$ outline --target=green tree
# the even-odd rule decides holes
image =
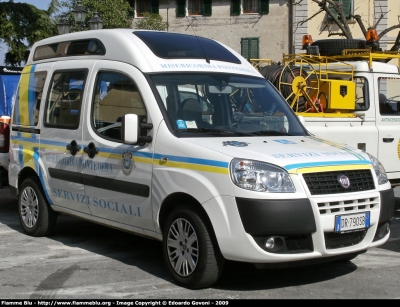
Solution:
[[[55,24],[49,16],[57,10],[57,0],[52,1],[52,6],[49,11],[41,10],[32,5],[25,3],[14,3],[13,0],[10,0],[6,2],[0,2],[0,41],[8,46],[8,51],[5,55],[4,61],[6,65],[15,66],[19,66],[27,60],[30,51],[29,48],[37,41],[57,34],[57,29]]]
[[[168,23],[162,21],[162,16],[158,14],[150,13],[146,12],[145,14],[144,12],[144,17],[136,22],[135,28],[139,29],[154,30],[165,31],[168,27]]]
[[[131,8],[127,0],[81,0],[83,6],[88,12],[85,21],[82,25],[77,24],[74,20],[72,11],[77,4],[77,0],[65,0],[61,2],[61,6],[65,8],[68,12],[67,17],[71,25],[71,32],[77,31],[86,30],[90,29],[88,22],[96,11],[103,21],[103,29],[120,28],[129,28],[131,24],[131,19],[129,16],[132,9]]]

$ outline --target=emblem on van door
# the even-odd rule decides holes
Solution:
[[[249,143],[244,142],[232,141],[224,141],[223,144],[223,146],[228,146],[243,147],[248,146]]]
[[[350,182],[349,178],[345,175],[343,174],[339,174],[337,177],[337,179],[339,183],[342,187],[346,189],[350,187]]]
[[[122,166],[122,170],[125,175],[129,175],[134,167],[134,161],[132,158],[132,153],[128,151],[124,151],[126,152],[123,152],[121,162]]]

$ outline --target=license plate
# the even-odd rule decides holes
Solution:
[[[362,213],[353,214],[341,215],[336,215],[335,218],[335,232],[340,233],[358,230],[368,228],[370,227],[370,212],[364,212]]]

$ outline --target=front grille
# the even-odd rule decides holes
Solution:
[[[325,243],[326,249],[334,249],[346,247],[355,245],[361,242],[364,238],[367,232],[367,230],[362,230],[364,231],[360,231],[345,233],[339,234],[341,233],[326,233],[324,234],[325,238]]]
[[[302,175],[307,185],[309,190],[312,195],[333,194],[344,193],[357,192],[361,191],[372,190],[375,188],[372,175],[370,170],[347,170],[343,171],[320,172],[314,173],[306,173]],[[351,185],[347,188],[342,187],[338,180],[338,175],[344,175],[348,177]]]
[[[379,197],[371,197],[373,198],[353,199],[340,201],[328,202],[318,202],[317,204],[320,215],[326,215],[340,213],[342,214],[345,213],[361,212],[368,211],[379,206]]]

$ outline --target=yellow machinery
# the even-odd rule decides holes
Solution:
[[[349,49],[343,51],[341,55],[331,56],[325,56],[309,54],[293,54],[283,55],[282,65],[273,65],[271,60],[265,59],[250,59],[250,61],[260,72],[265,77],[274,84],[296,113],[303,116],[344,117],[355,117],[354,112],[356,106],[356,86],[354,80],[354,70],[352,65],[344,61],[367,61],[371,70],[373,61],[381,61],[387,62],[392,59],[397,59],[400,67],[400,52],[376,51],[369,49]]]

